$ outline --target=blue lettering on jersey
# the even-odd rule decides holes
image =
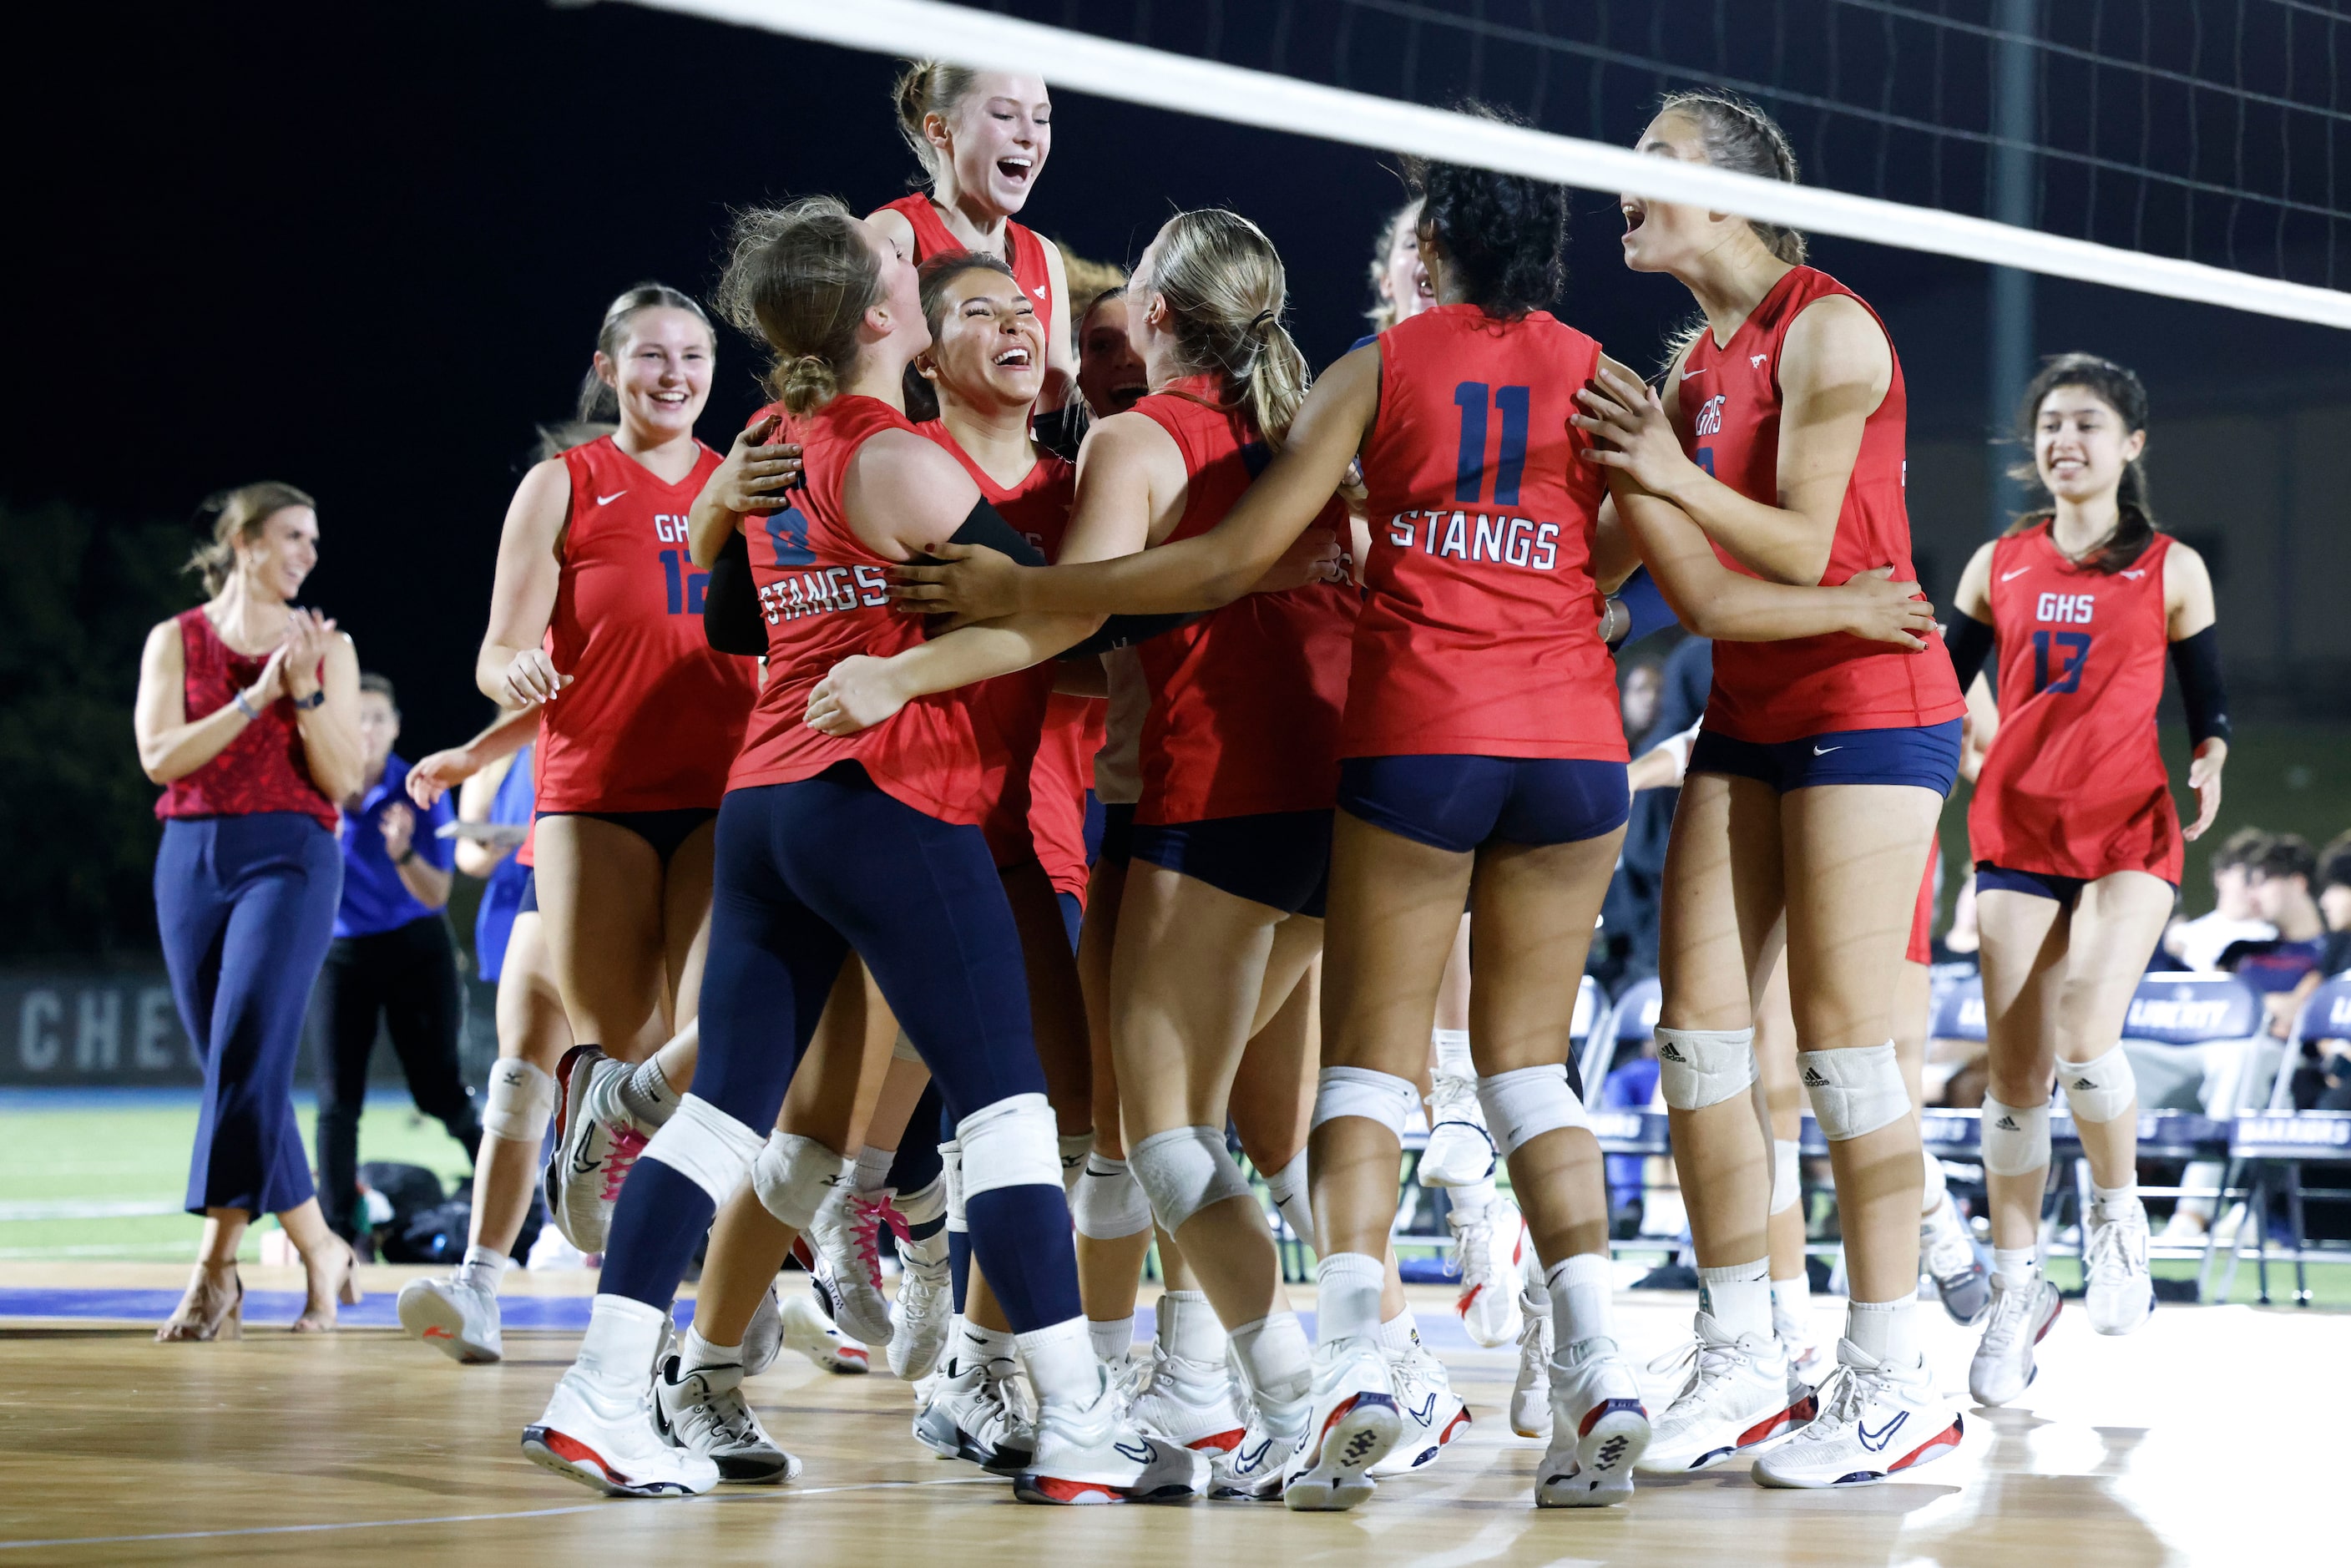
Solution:
[[[816,559],[807,543],[808,518],[794,506],[768,516],[765,522],[766,530],[774,550],[772,565],[778,570],[812,565]]]

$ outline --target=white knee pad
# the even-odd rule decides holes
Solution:
[[[1045,1094],[1029,1093],[1010,1096],[967,1113],[956,1125],[956,1141],[961,1148],[961,1197],[967,1207],[972,1197],[999,1188],[1035,1185],[1061,1187],[1062,1179],[1055,1119]]]
[[[1153,1216],[1148,1199],[1127,1162],[1095,1155],[1087,1158],[1071,1199],[1072,1218],[1077,1234],[1096,1241],[1112,1241],[1149,1230]]]
[[[484,1133],[502,1139],[537,1146],[541,1143],[556,1105],[558,1088],[553,1076],[531,1062],[517,1058],[497,1060],[489,1074],[482,1116]]]
[[[2051,1158],[2050,1110],[2046,1103],[2032,1108],[2011,1107],[1997,1102],[1988,1093],[1983,1103],[1980,1143],[1980,1156],[1986,1172],[2008,1176],[2025,1176],[2046,1167]]]
[[[1799,1166],[1800,1141],[1773,1139],[1773,1173],[1770,1212],[1774,1215],[1796,1207],[1801,1196],[1801,1179]]]
[[[682,1099],[674,1113],[646,1145],[640,1157],[668,1165],[704,1188],[716,1205],[724,1206],[744,1182],[765,1141],[757,1131],[707,1102],[689,1093]]]
[[[753,1166],[753,1186],[763,1207],[779,1222],[797,1230],[805,1229],[818,1209],[854,1165],[831,1149],[808,1137],[778,1131],[771,1134]]]
[[[954,1232],[968,1232],[962,1173],[962,1151],[959,1144],[951,1140],[939,1145],[943,1168],[942,1178],[946,1197],[946,1229]]]
[[[1197,1212],[1212,1204],[1250,1193],[1247,1178],[1228,1151],[1222,1131],[1206,1126],[1187,1126],[1151,1135],[1129,1150],[1129,1167],[1146,1196],[1156,1222],[1171,1235]]]
[[[1888,1125],[1911,1113],[1912,1104],[1892,1041],[1875,1047],[1799,1052],[1799,1072],[1824,1138],[1833,1143],[1857,1138]]]
[[[2087,1062],[2057,1061],[2057,1078],[2065,1093],[2073,1116],[2077,1122],[2105,1123],[2119,1117],[2137,1098],[2135,1071],[2119,1043],[2104,1055]]]
[[[1276,1208],[1296,1236],[1311,1244],[1316,1236],[1310,1198],[1307,1152],[1301,1149],[1290,1162],[1277,1171],[1266,1174],[1267,1185]]]
[[[1686,1112],[1702,1109],[1748,1091],[1757,1075],[1753,1028],[1732,1030],[1698,1030],[1659,1027],[1655,1030],[1661,1092],[1667,1107]]]
[[[1321,1069],[1311,1126],[1317,1129],[1331,1120],[1351,1116],[1364,1117],[1386,1127],[1400,1138],[1419,1102],[1416,1087],[1405,1079],[1372,1070],[1341,1066]]]
[[[1067,1194],[1073,1194],[1094,1147],[1095,1133],[1090,1128],[1081,1134],[1057,1134],[1057,1157],[1062,1184]]]
[[[1478,1079],[1477,1092],[1499,1159],[1506,1161],[1518,1149],[1535,1137],[1561,1128],[1589,1128],[1589,1120],[1582,1102],[1569,1083],[1564,1063],[1521,1069]]]

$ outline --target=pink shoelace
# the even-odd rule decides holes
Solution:
[[[885,1223],[901,1243],[910,1241],[909,1222],[894,1204],[893,1194],[885,1190],[875,1196],[855,1195],[850,1198],[851,1233],[857,1254],[871,1286],[878,1291],[882,1283],[878,1247],[879,1231]]]
[[[649,1140],[632,1126],[623,1124],[611,1128],[612,1145],[605,1162],[601,1198],[605,1203],[616,1202],[624,1181]]]

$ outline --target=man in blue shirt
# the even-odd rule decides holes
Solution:
[[[423,814],[410,805],[403,788],[410,765],[392,753],[401,727],[392,684],[380,674],[361,676],[360,727],[364,765],[360,792],[343,802],[339,838],[344,860],[343,891],[332,944],[318,986],[328,1030],[318,1082],[317,1156],[319,1198],[330,1226],[369,1256],[357,1191],[358,1130],[371,1057],[380,1024],[388,1030],[418,1110],[437,1118],[473,1157],[482,1136],[478,1108],[462,1076],[458,1050],[465,1013],[455,945],[444,912],[452,880],[452,842],[436,833],[455,814],[448,797]]]

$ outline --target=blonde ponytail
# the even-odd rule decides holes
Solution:
[[[1311,382],[1305,359],[1280,319],[1286,305],[1286,274],[1276,248],[1258,226],[1228,209],[1205,209],[1177,214],[1159,232],[1152,270],[1142,285],[1165,301],[1170,314],[1180,363],[1186,371],[1218,375],[1231,398],[1247,411],[1268,446],[1279,451]]]
[[[881,269],[852,214],[835,197],[807,197],[778,208],[747,210],[737,215],[727,263],[714,300],[736,328],[764,341],[777,357],[767,379],[768,389],[795,415],[806,414],[831,400],[857,361],[862,318],[882,297]]]
[[[941,172],[939,153],[925,133],[925,120],[933,113],[950,120],[956,107],[974,89],[978,73],[971,68],[928,60],[908,62],[893,85],[893,104],[900,132],[924,169],[923,178],[908,183],[915,187],[936,182]]]

